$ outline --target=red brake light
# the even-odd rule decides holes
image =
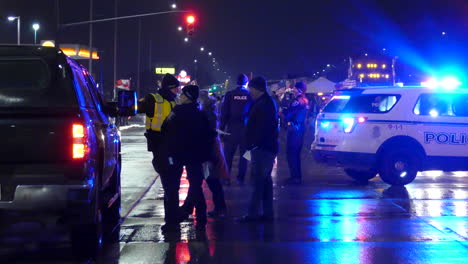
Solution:
[[[78,144],[74,143],[73,146],[73,159],[79,159],[84,158],[85,154],[85,150],[86,150],[85,144]]]
[[[363,123],[367,121],[367,117],[358,117],[358,123]]]
[[[73,138],[75,139],[80,138],[84,138],[84,126],[81,124],[73,124]]]
[[[72,147],[72,158],[75,159],[83,159],[85,156],[87,151],[87,147],[85,137],[85,128],[82,124],[78,124],[74,123],[72,127],[73,146]]]

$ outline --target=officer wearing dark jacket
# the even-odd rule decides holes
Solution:
[[[248,106],[252,101],[250,93],[245,87],[248,81],[246,74],[240,74],[237,79],[237,89],[227,92],[222,103],[221,110],[220,129],[230,134],[223,137],[224,145],[224,150],[229,171],[231,171],[233,159],[237,149],[239,147],[240,158],[239,159],[239,166],[237,178],[238,183],[243,184],[245,179],[245,175],[247,167],[247,161],[241,156],[245,151],[245,140],[244,136],[245,132],[245,120]]]
[[[179,213],[179,200],[178,193],[183,166],[185,166],[187,171],[187,176],[190,185],[186,202],[188,205],[192,204],[196,209],[197,228],[204,228],[207,222],[206,209],[206,204],[202,188],[202,183],[204,178],[202,164],[209,159],[211,154],[213,141],[217,132],[211,129],[207,117],[200,110],[197,101],[199,94],[199,87],[194,85],[188,85],[183,88],[179,100],[179,104],[175,106],[171,113],[164,122],[162,127],[163,139],[162,147],[164,154],[161,160],[160,167],[165,167],[174,178],[167,180],[170,182],[165,185],[165,194],[168,198],[167,205],[167,212],[172,220],[176,218],[176,222],[170,222],[171,225],[177,226],[181,216]]]
[[[209,189],[212,193],[212,198],[214,206],[214,210],[208,212],[208,216],[216,218],[219,217],[224,217],[226,214],[226,204],[224,196],[224,191],[220,179],[228,179],[228,174],[227,167],[219,137],[217,135],[214,139],[213,150],[206,167],[207,171],[204,176]],[[205,114],[209,122],[211,131],[215,131],[218,127],[218,119],[216,107],[216,99],[209,95],[207,91],[201,91],[199,99],[202,113]],[[188,194],[187,198],[181,207],[182,215],[182,220],[187,219],[193,212],[193,205],[190,192]],[[208,176],[206,175],[208,171]]]
[[[249,109],[246,130],[246,146],[249,151],[251,158],[251,177],[254,184],[247,215],[239,219],[240,222],[265,221],[272,221],[274,216],[273,207],[273,189],[271,173],[276,156],[278,152],[278,132],[279,134],[277,107],[275,103],[266,90],[267,89],[266,80],[262,77],[256,77],[249,82],[249,90],[252,94],[253,102]],[[263,207],[263,213],[259,210]]]
[[[180,185],[180,178],[178,183],[177,175],[182,173],[182,168],[179,168],[180,171],[168,170],[167,166],[162,166],[164,157],[166,154],[163,145],[164,141],[162,131],[162,124],[169,115],[176,104],[175,100],[179,90],[179,81],[173,76],[167,73],[162,80],[161,87],[156,93],[152,93],[139,100],[139,104],[138,113],[146,113],[146,131],[145,135],[147,139],[148,147],[148,151],[153,152],[153,158],[152,163],[155,170],[160,175],[165,192],[164,197],[165,221],[169,224],[177,222],[178,216],[170,213],[175,209],[169,210],[169,198],[167,190],[171,190]]]
[[[308,107],[309,102],[305,95],[307,88],[306,83],[302,81],[296,83],[293,89],[294,98],[289,107],[283,110],[283,114],[287,125],[287,158],[289,167],[290,175],[286,182],[288,184],[300,184],[302,180],[301,163],[300,157],[303,144]]]

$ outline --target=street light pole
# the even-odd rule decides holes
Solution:
[[[141,19],[139,19],[138,22],[138,45],[137,66],[137,86],[136,88],[137,94],[139,97],[140,87],[140,70],[141,52]]]
[[[93,51],[92,47],[93,43],[93,25],[91,22],[89,25],[89,60],[88,65],[89,63],[88,69],[91,76],[92,76],[92,57]],[[94,20],[93,19],[93,0],[90,0],[90,11],[89,9],[90,15],[90,21]]]
[[[20,45],[20,18],[18,15],[17,20],[17,45]]]
[[[149,57],[148,55],[149,60],[148,63],[149,71],[153,70],[152,69],[152,51],[153,41],[154,40],[150,39],[149,52]]]
[[[59,0],[55,0],[55,6],[54,4],[55,14],[56,25],[55,30],[55,43],[56,47],[60,48],[60,41],[59,37],[60,29],[60,5]]]
[[[117,21],[114,21],[114,47],[113,66],[113,100],[116,101],[117,99],[117,91],[115,87],[117,80],[117,36],[118,36],[117,32],[118,28]],[[118,0],[114,0],[114,17],[117,17],[118,11]]]
[[[13,16],[9,16],[8,19],[8,21],[13,22],[11,21],[17,20],[17,45],[20,45],[20,16],[15,17]]]
[[[38,23],[34,23],[36,24],[32,24],[34,25],[32,26],[34,31],[34,44],[37,44],[37,31],[39,30],[40,26]]]

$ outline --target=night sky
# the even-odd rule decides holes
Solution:
[[[192,10],[197,17],[196,33],[187,44],[183,42],[186,33],[177,31],[178,25],[183,25],[184,14],[164,15],[142,19],[141,66],[142,71],[148,71],[156,65],[174,65],[180,69],[187,69],[191,74],[196,70],[202,85],[220,82],[230,75],[234,77],[240,72],[261,74],[270,79],[304,76],[311,76],[329,63],[335,66],[336,70],[341,70],[347,57],[367,53],[382,53],[384,47],[386,53],[423,71],[436,71],[444,66],[463,70],[468,67],[468,0],[462,0],[322,0],[182,0],[176,1],[156,0],[117,0],[119,16],[171,10],[171,3],[176,2],[179,9]],[[5,18],[0,23],[0,43],[16,43],[16,25],[5,20],[8,15],[22,16],[22,43],[33,43],[32,22],[39,22],[41,26],[37,39],[55,39],[54,0],[12,0],[0,2],[0,16]],[[138,18],[118,22],[118,65],[117,78],[134,78],[137,67],[137,54]],[[113,77],[113,22],[105,22],[94,25],[95,46],[101,51],[102,61],[96,67],[106,86],[111,86]],[[78,1],[62,0],[60,6],[60,22],[66,23],[89,20],[89,0]],[[88,43],[88,25],[64,29],[60,35],[62,43]],[[113,17],[115,0],[94,0],[94,19]],[[212,51],[219,65],[213,68],[211,58],[206,55],[207,51]],[[206,48],[205,53],[200,52],[201,45]],[[194,59],[199,61],[195,66]]]

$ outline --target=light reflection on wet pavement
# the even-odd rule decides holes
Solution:
[[[356,183],[346,176],[341,169],[324,167],[315,163],[307,152],[303,152],[304,182],[301,186],[283,186],[282,182],[289,176],[284,156],[279,155],[277,168],[274,172],[275,221],[271,223],[238,224],[233,219],[244,214],[248,203],[250,187],[233,184],[225,189],[229,216],[221,220],[210,219],[205,232],[196,232],[192,221],[182,222],[180,232],[163,234],[159,228],[163,223],[162,189],[159,179],[154,183],[140,202],[132,206],[146,189],[143,183],[151,184],[153,174],[149,159],[146,164],[140,161],[135,150],[145,148],[144,139],[132,135],[127,138],[124,159],[125,164],[123,186],[124,203],[122,215],[128,215],[122,225],[120,232],[120,244],[106,247],[98,261],[103,263],[304,263],[464,263],[468,252],[468,185],[466,172],[421,172],[413,183],[403,187],[390,187],[377,177],[365,185]],[[61,255],[43,261],[43,263],[77,263]],[[188,182],[183,179],[179,198],[184,199],[188,188]],[[207,190],[208,208],[212,208],[211,196]],[[2,238],[1,243],[11,245]]]

